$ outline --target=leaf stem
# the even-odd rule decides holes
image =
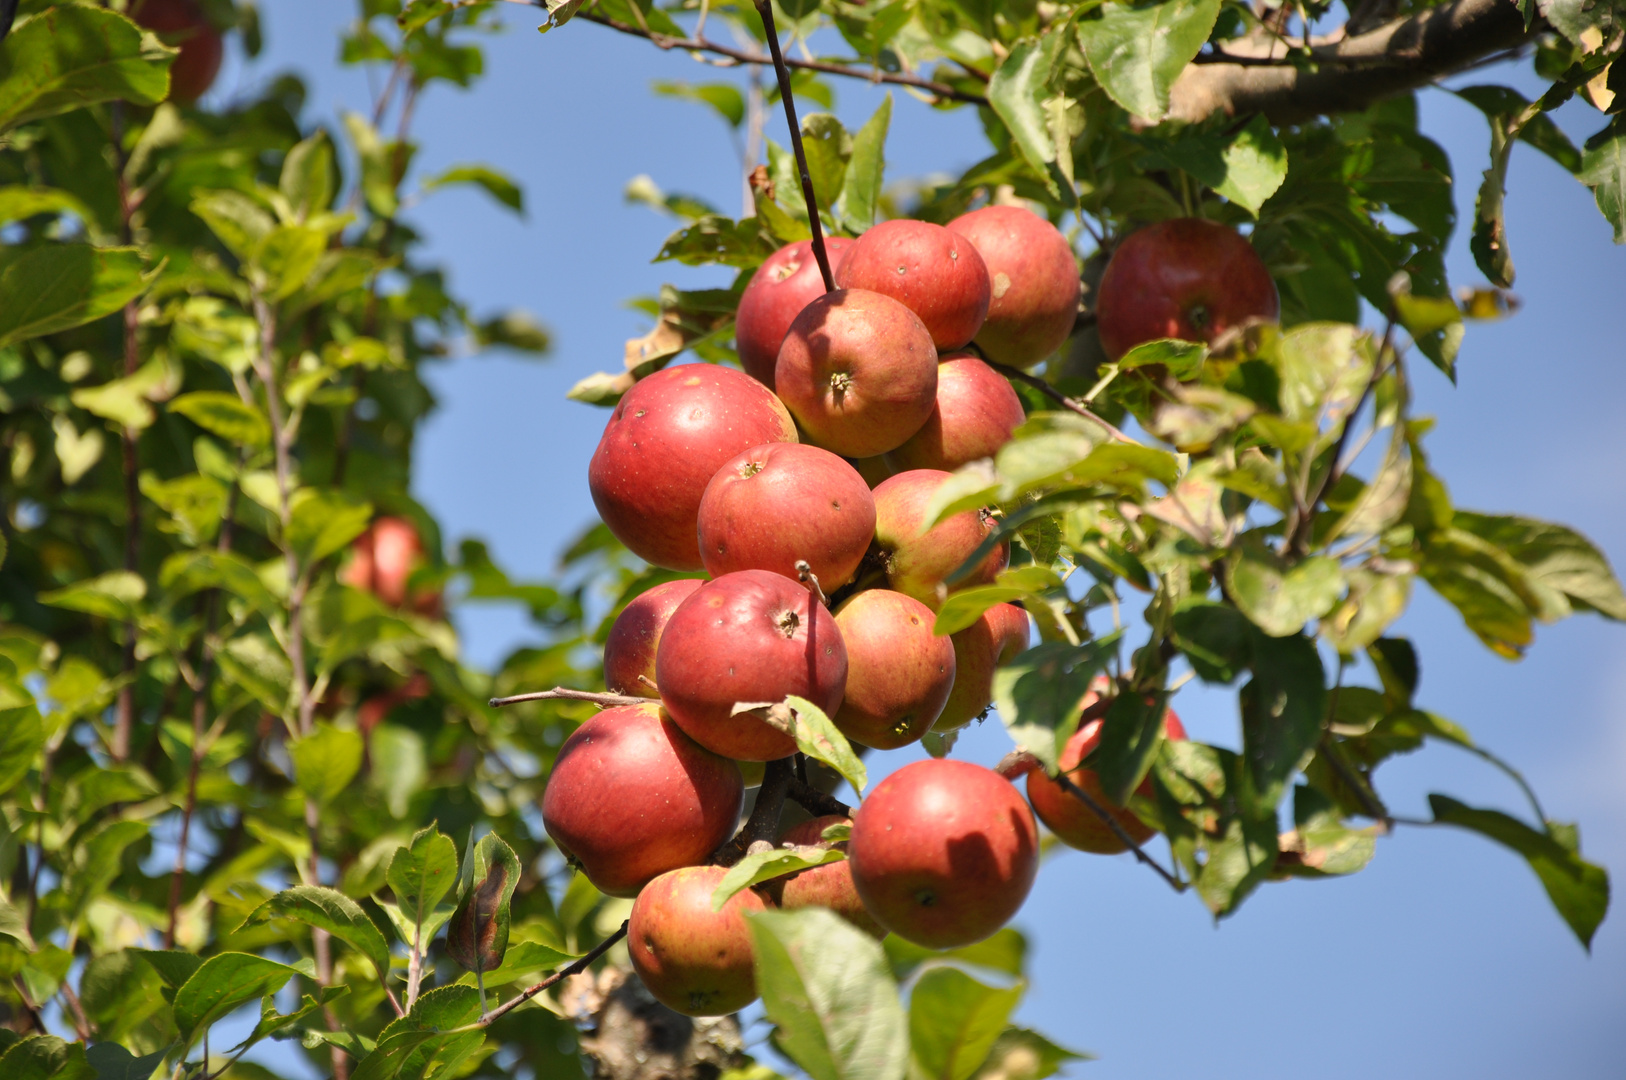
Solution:
[[[771,0],[753,0],[761,20],[777,78],[808,215],[813,250],[827,292],[835,291],[836,287],[825,243],[816,196],[806,158],[801,131],[796,114],[790,76],[778,39],[772,11]]]

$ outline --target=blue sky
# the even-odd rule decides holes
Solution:
[[[1586,956],[1554,913],[1523,862],[1469,833],[1413,829],[1383,840],[1371,868],[1350,880],[1267,886],[1217,928],[1194,897],[1176,896],[1128,859],[1066,853],[1050,861],[1018,922],[1038,944],[1023,1021],[1101,1057],[1073,1073],[1102,1080],[1208,1075],[1261,1077],[1617,1077],[1626,1048],[1626,921],[1616,911]],[[548,574],[564,541],[592,518],[585,467],[607,414],[563,399],[577,378],[619,366],[623,340],[648,328],[623,302],[667,282],[718,284],[727,274],[649,262],[672,223],[621,198],[627,180],[646,172],[663,187],[738,206],[738,157],[723,125],[696,106],[652,96],[649,80],[739,78],[583,22],[541,38],[532,10],[503,9],[510,32],[488,43],[487,76],[469,93],[436,87],[417,110],[418,177],[461,162],[490,161],[525,187],[528,215],[522,222],[473,191],[440,191],[411,213],[459,294],[483,316],[515,305],[535,311],[555,333],[556,351],[543,363],[494,355],[456,360],[432,376],[441,405],[419,442],[415,492],[440,519],[448,541],[480,535],[516,577]],[[1545,157],[1522,145],[1513,152],[1507,226],[1524,308],[1508,322],[1469,328],[1455,388],[1425,365],[1417,367],[1419,408],[1440,418],[1428,447],[1458,506],[1555,518],[1586,532],[1619,566],[1626,565],[1626,427],[1617,418],[1626,393],[1626,248],[1614,247],[1588,192]],[[1626,629],[1586,616],[1541,631],[1528,658],[1513,665],[1483,650],[1450,609],[1423,588],[1401,626],[1423,653],[1422,705],[1467,725],[1482,743],[1522,767],[1555,818],[1580,821],[1586,854],[1620,874],[1626,858]],[[337,68],[337,33],[354,8],[342,0],[276,0],[263,6],[268,51],[252,68],[229,67],[217,95],[293,67],[311,83],[310,116],[331,119],[370,100],[366,76]],[[1523,814],[1513,786],[1469,755],[1439,747],[1386,766],[1379,785],[1394,811],[1425,817],[1429,790]],[[973,112],[939,113],[899,94],[887,151],[889,179],[962,169],[984,153]],[[1450,151],[1458,177],[1459,221],[1468,221],[1490,138],[1481,114],[1441,90],[1421,95],[1425,129]],[[477,607],[457,615],[469,656],[489,663],[531,634],[518,611]],[[1176,702],[1195,738],[1236,743],[1234,697],[1191,689]],[[864,83],[840,83],[836,112],[853,127],[876,107],[880,92]],[[963,739],[957,754],[991,764],[1010,744],[996,724]],[[1577,142],[1602,122],[1588,106],[1574,102],[1558,115]],[[1479,282],[1462,234],[1450,255],[1454,282]],[[1470,81],[1521,83],[1518,73],[1489,70]],[[883,770],[914,758],[906,751],[885,755]],[[782,117],[767,132],[783,142]]]

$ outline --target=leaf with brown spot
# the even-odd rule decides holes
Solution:
[[[519,860],[512,849],[495,833],[487,835],[472,847],[468,856],[473,865],[465,867],[466,884],[460,891],[460,901],[448,927],[447,951],[458,964],[472,972],[481,973],[499,968],[506,953],[511,925],[511,902],[521,871]]]

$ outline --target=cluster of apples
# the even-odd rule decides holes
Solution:
[[[928,527],[926,507],[956,467],[995,454],[1025,417],[1011,383],[986,361],[1027,368],[1055,352],[1074,330],[1081,288],[1071,244],[1047,221],[1021,207],[986,206],[948,225],[898,219],[826,245],[838,288],[828,291],[809,242],[790,244],[765,261],[742,296],[735,331],[743,371],[700,363],[668,368],[639,381],[616,406],[589,466],[590,491],[603,521],[629,549],[655,566],[710,576],[666,581],[630,601],[611,628],[603,656],[606,687],[650,701],[605,709],[578,728],[563,744],[542,799],[544,826],[566,857],[606,894],[634,898],[628,944],[635,968],[658,1000],[694,1016],[734,1012],[755,997],[745,913],[768,906],[826,905],[867,931],[944,949],[988,937],[1021,907],[1037,871],[1038,833],[1032,810],[1005,775],[961,760],[920,760],[887,776],[848,819],[819,817],[780,837],[786,843],[822,843],[829,825],[851,824],[845,859],[737,893],[715,912],[711,898],[727,869],[705,863],[738,827],[748,767],[793,756],[798,744],[764,709],[793,695],[819,706],[852,743],[884,751],[963,726],[989,708],[994,670],[1028,645],[1029,622],[1022,608],[996,604],[970,628],[946,637],[932,632],[951,575],[986,550],[958,587],[990,583],[1008,562],[989,511],[962,511]],[[1059,783],[1035,772],[1027,782],[1034,807],[1062,840],[1089,851],[1123,851],[1123,840]],[[1234,317],[1222,304],[1180,293],[1172,307],[1127,335],[1210,337]],[[1100,735],[1098,719],[1075,734],[1061,763],[1075,784],[1100,793],[1083,761]],[[1132,812],[1114,807],[1120,828],[1135,839],[1151,833]],[[1132,295],[1144,290],[1143,275],[1119,273]]]

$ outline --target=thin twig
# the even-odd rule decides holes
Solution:
[[[1122,442],[1134,444],[1135,440],[1096,414],[1079,401],[1068,396],[1041,378],[1015,367],[984,357],[984,362],[1006,377],[1020,382],[1037,390],[1062,406],[1100,426],[1113,438]]]
[[[126,531],[123,569],[130,573],[139,573],[140,535],[141,526],[138,447],[139,431],[126,425],[121,428],[120,443],[126,513]],[[129,756],[134,724],[134,676],[136,661],[136,627],[132,620],[123,624],[123,645],[120,670],[123,682],[117,694],[114,726],[109,752],[114,762],[123,762]],[[127,246],[134,242],[133,217],[135,209],[127,173],[128,157],[124,147],[124,107],[121,101],[111,105],[111,140],[117,169],[121,243]],[[140,365],[138,300],[125,303],[122,314],[123,348],[123,374],[126,379],[135,374]]]
[[[942,99],[980,105],[988,103],[986,97],[960,90],[948,85],[917,77],[821,61],[785,59],[784,63],[787,67],[858,79],[872,83],[880,83],[910,87],[924,91]],[[703,52],[725,57],[739,64],[774,66],[773,57],[725,46],[707,38],[674,38],[659,34],[595,13],[582,13],[575,17],[630,35],[646,39],[665,50],[679,49],[691,52]]]
[[[627,935],[628,923],[624,921],[620,928],[580,958],[495,1008],[472,1024],[450,1030],[445,1034],[454,1034],[484,1029],[496,1020],[520,1005],[572,975],[579,974]]]
[[[653,702],[651,698],[621,694],[588,692],[564,687],[556,687],[550,690],[489,699],[488,706],[495,708],[537,700],[575,700],[592,702],[606,708],[610,707],[647,704]]]
[[[1134,854],[1138,861],[1148,866],[1177,892],[1183,892],[1186,886],[1144,851],[1140,844],[1135,841],[1109,811],[1062,772],[1055,778],[1063,788],[1086,805]]]
[[[836,287],[823,233],[816,196],[805,154],[802,136],[795,108],[790,76],[778,39],[770,0],[754,0],[762,24],[776,74],[807,211],[811,235],[811,243],[827,293],[835,291]]]

